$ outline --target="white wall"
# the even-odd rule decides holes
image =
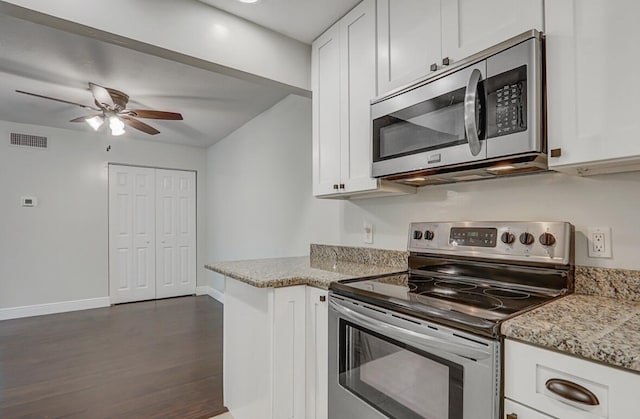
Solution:
[[[338,219],[340,207],[336,201],[319,200],[312,197],[311,144],[311,100],[291,95],[286,98],[221,141],[208,149],[208,227],[209,261],[215,261],[308,255],[310,242],[329,243],[338,241],[339,233]],[[220,275],[211,272],[212,285],[221,290],[223,285]]]
[[[363,219],[370,220],[374,225],[374,248],[406,249],[409,222],[416,221],[500,220],[568,221],[576,226],[576,264],[580,265],[640,269],[640,243],[637,239],[640,235],[640,172],[590,177],[576,177],[560,174],[543,174],[456,184],[422,187],[416,195],[352,201],[344,203],[341,214],[340,229],[340,244],[366,247],[361,240]],[[591,226],[596,227],[612,227],[613,259],[592,259],[587,257],[586,229]]]
[[[308,254],[309,242],[405,250],[409,222],[416,221],[480,220],[549,220],[568,221],[576,225],[576,263],[580,265],[640,269],[640,252],[638,210],[640,206],[640,172],[582,178],[554,173],[419,188],[416,195],[346,201],[321,200],[312,197],[311,178],[311,138],[310,101],[291,95],[208,150],[208,227],[209,261],[216,261],[288,256]],[[587,257],[585,231],[590,226],[612,228],[613,259],[591,259]],[[374,244],[368,246],[362,242],[362,224],[365,219],[374,224]],[[209,272],[213,286],[222,290],[221,276]]]
[[[197,170],[198,190],[198,281],[202,282],[204,277],[205,243],[205,210],[206,156],[205,149],[157,143],[123,137],[109,137],[72,131],[4,122],[0,123],[0,308],[4,308],[103,297],[108,296],[108,203],[107,166],[108,162]],[[31,150],[8,145],[10,132],[48,136],[49,150]],[[20,207],[20,196],[33,193],[40,202],[36,208]],[[106,148],[110,143],[112,147],[108,153]]]

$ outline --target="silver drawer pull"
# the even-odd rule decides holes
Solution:
[[[571,401],[591,406],[595,406],[599,405],[599,401],[595,394],[594,394],[589,390],[582,386],[573,382],[561,379],[550,379],[545,383],[545,387],[551,392],[561,397]]]

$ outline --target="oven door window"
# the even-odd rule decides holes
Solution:
[[[463,367],[439,357],[411,347],[403,343],[390,339],[341,319],[340,323],[339,356],[339,381],[342,386],[382,413],[392,418],[463,419]]]

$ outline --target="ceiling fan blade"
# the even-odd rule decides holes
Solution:
[[[183,116],[179,113],[151,110],[126,109],[124,112],[128,114],[129,116],[148,119],[174,120],[183,120]]]
[[[103,113],[99,113],[97,114],[93,114],[82,116],[71,120],[68,122],[74,122],[72,123],[79,122],[85,122],[87,118],[88,119],[97,116],[103,116]]]
[[[155,135],[161,132],[152,127],[136,119],[129,116],[121,115],[118,117],[120,117],[125,124],[133,128],[144,132],[151,135]]]
[[[61,99],[46,96],[28,92],[19,90],[16,90],[17,93],[28,95],[45,99],[59,102],[67,104],[73,105],[92,110],[99,111],[100,109],[90,106],[77,103]]]
[[[91,82],[89,82],[89,87],[97,103],[104,105],[112,109],[115,105],[115,104],[111,95],[107,89]]]

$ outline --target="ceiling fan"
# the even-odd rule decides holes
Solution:
[[[97,131],[107,119],[109,122],[109,126],[112,135],[116,136],[124,134],[124,127],[128,126],[151,135],[155,135],[161,132],[151,126],[135,118],[166,120],[183,120],[182,114],[178,113],[153,110],[129,109],[126,108],[129,98],[129,96],[122,92],[111,88],[108,88],[89,82],[89,88],[93,95],[95,106],[85,105],[65,100],[19,90],[15,91],[19,93],[73,105],[99,112],[73,119],[69,122],[85,122]]]

